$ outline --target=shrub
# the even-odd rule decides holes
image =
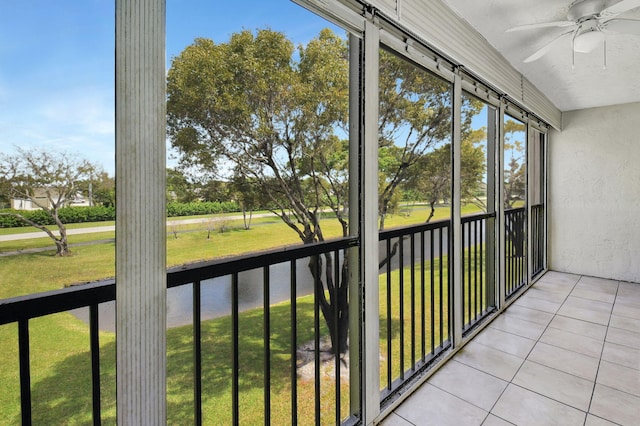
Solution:
[[[236,212],[240,210],[239,205],[235,202],[229,201],[223,202],[219,202],[192,202],[186,203],[170,202],[167,206],[167,217],[187,216],[202,215],[223,213]]]
[[[228,202],[196,202],[184,203],[172,202],[167,205],[167,217],[203,215],[233,212],[240,211],[238,204],[235,202],[226,201]],[[115,220],[115,207],[93,206],[91,207],[71,207],[61,208],[58,214],[61,221],[66,224],[75,223],[93,222],[110,221]],[[54,225],[53,219],[43,210],[21,210],[3,209],[0,213],[17,213],[32,221],[41,225]],[[14,216],[0,215],[0,228],[29,226],[24,222]]]

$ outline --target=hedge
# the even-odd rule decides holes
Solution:
[[[187,216],[213,214],[235,212],[240,211],[239,205],[235,202],[227,201],[229,202],[194,202],[184,203],[172,202],[167,204],[167,217]]]
[[[240,211],[237,203],[233,202],[200,202],[182,203],[172,202],[167,205],[167,217],[203,215],[208,214],[234,212]],[[68,224],[72,223],[95,222],[108,221],[115,220],[115,207],[92,206],[94,207],[73,207],[61,208],[59,211],[59,217],[63,223]],[[47,213],[42,210],[22,210],[2,209],[0,213],[17,213],[41,225],[54,225],[53,219]],[[0,215],[0,228],[29,226],[24,222],[15,216],[8,215]]]

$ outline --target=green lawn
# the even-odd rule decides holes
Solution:
[[[0,228],[0,235],[18,234],[22,233],[41,232],[39,229],[29,226],[23,226],[25,227]],[[111,226],[115,225],[115,221],[104,221],[100,222],[92,222],[68,224],[66,225],[67,229],[78,229],[99,226]],[[167,218],[167,222],[171,222],[189,219],[200,219],[204,216],[198,215],[192,216],[180,216]],[[232,217],[242,216],[242,212],[232,212],[230,213],[221,213],[213,215],[217,218]],[[254,216],[265,214],[273,214],[266,210],[253,211]],[[261,219],[256,217],[252,219],[252,223]],[[275,218],[263,218],[269,220],[269,219],[273,220]],[[52,229],[56,229],[54,225]]]
[[[113,241],[97,244],[82,245],[71,248],[74,255],[66,258],[53,257],[54,249],[49,238],[45,237],[34,239],[0,242],[0,253],[31,248],[51,247],[50,251],[3,257],[0,263],[0,299],[61,288],[70,284],[94,281],[115,276],[115,245]],[[241,221],[229,222],[230,230],[222,233],[215,230],[209,234],[203,224],[179,225],[177,239],[169,229],[167,237],[167,266],[172,266],[215,258],[253,252],[273,248],[300,244],[298,236],[283,223],[269,218],[256,218],[250,231],[244,230]],[[419,223],[424,220],[424,210],[416,209],[412,215],[400,214],[387,217],[387,228]],[[103,240],[111,240],[115,237],[113,232],[69,235],[70,244],[87,243]],[[323,232],[326,238],[341,236],[341,229],[337,220],[325,219],[323,223]],[[439,208],[433,221],[448,217],[449,208]]]
[[[89,343],[88,326],[66,312],[30,321],[32,370],[33,414],[34,424],[89,424],[91,409]],[[204,322],[202,326],[203,370],[203,415],[205,424],[229,424],[231,401],[231,318],[225,317]],[[264,379],[263,310],[255,309],[240,314],[239,325],[240,378],[239,399],[242,424],[259,424],[264,422]],[[193,413],[192,401],[193,379],[192,326],[168,329],[167,343],[168,381],[168,424],[191,424]],[[291,405],[290,302],[271,306],[271,412],[273,424],[289,424]],[[411,366],[411,323],[410,298],[412,292],[417,302],[421,300],[420,287],[404,286],[404,305],[399,304],[398,272],[394,272],[390,289],[393,294],[391,307],[393,379]],[[0,424],[19,424],[19,392],[17,354],[17,326],[0,326],[0,338],[5,349],[0,355],[0,381],[5,391],[0,394]],[[104,333],[100,334],[103,424],[115,424],[115,342],[113,333]],[[301,344],[313,340],[313,296],[297,298],[297,342]],[[313,422],[314,380],[297,377],[299,425]],[[322,424],[334,423],[336,400],[334,378],[331,374],[323,374],[321,382]],[[381,384],[386,383],[386,293],[386,274],[380,275],[381,324]],[[427,354],[431,349],[431,333],[430,286],[426,285],[425,326],[418,325],[416,335],[420,343],[423,335]],[[348,381],[343,381],[341,389],[341,413],[348,413]],[[405,361],[400,365],[400,326],[406,335],[404,345]],[[439,315],[435,312],[434,345],[440,344]],[[420,325],[422,310],[418,302],[414,317]],[[440,303],[439,288],[436,284],[434,294],[436,310]],[[443,319],[447,319],[447,291],[445,285]],[[403,268],[405,279],[410,278],[410,268]],[[321,335],[326,335],[326,327],[321,320]],[[404,323],[400,322],[400,310],[404,311]],[[446,322],[443,326],[445,339],[448,334]],[[417,357],[422,356],[419,343]],[[427,266],[427,281],[430,272]]]
[[[381,388],[388,386],[389,379],[392,382],[413,366],[414,362],[434,352],[449,337],[448,316],[449,309],[448,286],[448,266],[447,258],[443,257],[442,292],[440,286],[440,258],[434,259],[433,272],[433,283],[431,279],[431,263],[425,264],[423,281],[422,276],[422,265],[418,263],[413,269],[409,266],[391,272],[391,283],[387,284],[387,274],[380,274],[379,279],[380,319],[380,372]],[[391,330],[391,346],[388,345],[388,330]],[[391,357],[391,372],[387,371],[389,356]],[[402,275],[404,285],[400,286],[400,274]],[[401,332],[404,340],[401,345]],[[411,285],[413,275],[415,284]],[[424,281],[424,292],[422,287]],[[390,317],[388,307],[390,307]]]
[[[86,424],[90,422],[91,401],[88,327],[70,314],[62,313],[30,321],[33,414],[34,424]],[[0,264],[0,298],[56,289],[72,283],[96,280],[114,275],[114,242],[74,247],[74,257],[56,258],[48,252],[5,257]],[[283,224],[278,222],[254,227],[248,231],[238,228],[223,233],[213,232],[208,240],[206,230],[195,228],[179,233],[177,240],[171,233],[167,237],[167,257],[169,265],[173,265],[299,243],[296,235]],[[205,424],[228,424],[230,419],[231,369],[230,317],[203,322],[203,407]],[[240,388],[241,424],[263,423],[263,311],[259,309],[240,314]],[[187,326],[168,330],[168,408],[169,424],[192,424],[192,327]],[[290,303],[284,303],[271,308],[272,422],[276,424],[288,423],[290,414]],[[0,424],[19,424],[19,384],[17,354],[17,325],[0,325],[0,341],[4,342],[0,356]],[[404,285],[404,305],[399,304],[399,297],[392,297],[392,354],[393,374],[409,367],[411,339],[405,340],[405,365],[399,363],[400,344],[398,338],[401,326],[408,337],[411,329],[410,296],[413,291],[416,300],[421,300],[419,289]],[[115,424],[115,339],[112,333],[101,332],[102,403],[104,424]],[[298,345],[312,340],[312,296],[298,298]],[[313,380],[298,379],[298,412],[300,424],[306,424],[313,414]],[[336,404],[332,377],[327,375],[322,378],[323,425],[333,423]],[[386,356],[386,278],[380,275],[381,325],[381,355]],[[421,222],[424,211],[417,210],[412,216],[395,215],[387,219],[387,228]],[[325,236],[340,235],[339,223],[327,219],[323,225]],[[431,351],[431,329],[426,325],[417,329],[419,342],[424,333],[426,351]],[[108,238],[108,233],[72,236],[71,243]],[[341,411],[346,415],[348,408],[348,382],[342,388]],[[439,317],[436,313],[433,345],[440,344]],[[398,272],[393,273],[391,294],[399,295]],[[427,286],[425,317],[430,324],[430,288]],[[445,286],[443,297],[445,322],[447,317],[447,294]],[[437,287],[434,293],[435,307],[441,303]],[[416,318],[421,319],[422,309],[420,303],[415,308]],[[448,209],[441,209],[439,218],[448,217]],[[405,283],[412,273],[404,267]],[[385,370],[381,369],[383,387],[386,380]],[[443,337],[448,335],[447,326],[443,323]],[[404,312],[404,324],[400,323],[400,310]],[[1,244],[0,251],[11,250]]]

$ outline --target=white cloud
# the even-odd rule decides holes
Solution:
[[[114,126],[114,102],[112,89],[91,87],[76,87],[65,91],[44,91],[28,93],[23,96],[11,96],[13,101],[10,106],[7,101],[0,103],[0,146],[3,152],[11,152],[15,146],[63,151],[77,154],[103,166],[112,175],[114,170],[115,131]]]

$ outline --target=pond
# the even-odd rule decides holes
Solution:
[[[221,277],[202,281],[201,290],[201,319],[206,320],[231,315],[231,276]],[[167,289],[167,328],[193,324],[193,305],[192,284]],[[261,307],[263,303],[263,269],[254,269],[239,273],[238,282],[239,311],[243,311],[255,308]],[[288,301],[291,297],[291,279],[290,262],[271,265],[270,272],[270,304]],[[296,261],[296,297],[312,294],[313,290],[313,280],[309,271],[308,258],[303,258]],[[99,305],[99,328],[103,331],[115,332],[115,302],[108,302]],[[88,324],[89,318],[89,308],[80,308],[70,311],[74,315]],[[410,265],[410,240],[406,239],[403,243],[404,247],[404,255],[403,262],[404,266]],[[399,268],[399,255],[392,257],[391,270]],[[416,237],[415,261],[420,262],[419,239]],[[430,245],[428,239],[425,243],[425,256],[428,260],[430,256]],[[384,255],[386,249],[385,242],[380,242],[380,256]],[[448,252],[446,239],[443,246],[443,252]],[[438,250],[437,243],[434,249],[434,256],[438,257]],[[386,273],[386,265],[379,272]]]

